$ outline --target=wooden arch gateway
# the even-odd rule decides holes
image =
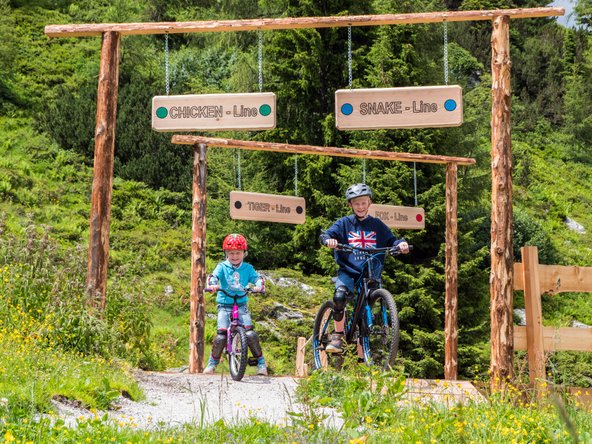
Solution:
[[[458,297],[457,284],[458,266],[457,255],[458,251],[457,228],[457,165],[474,165],[476,160],[469,158],[384,151],[373,151],[361,149],[328,147],[249,141],[186,135],[174,135],[171,143],[191,145],[194,147],[192,218],[192,245],[190,311],[190,348],[189,371],[193,373],[202,371],[204,362],[205,301],[204,293],[206,274],[205,240],[206,236],[206,182],[207,162],[206,157],[207,147],[238,148],[249,150],[269,151],[296,154],[306,154],[347,157],[381,160],[446,164],[446,195],[445,299],[445,379],[456,379],[458,371],[457,360],[457,319]]]
[[[87,287],[94,303],[101,308],[105,306],[114,154],[120,47],[121,35],[250,31],[255,30],[389,25],[488,20],[492,22],[491,58],[492,84],[491,146],[492,187],[490,304],[491,326],[491,387],[495,390],[505,387],[506,382],[513,377],[513,261],[511,143],[511,100],[510,71],[511,67],[509,33],[510,19],[562,16],[565,12],[563,8],[546,7],[536,8],[466,11],[450,11],[421,13],[326,17],[313,17],[182,22],[47,25],[44,33],[49,37],[69,37],[102,36],[102,43],[98,87],[95,135],[95,154],[91,204]],[[206,143],[202,143],[203,151],[204,157]]]

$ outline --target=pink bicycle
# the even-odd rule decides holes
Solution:
[[[249,351],[246,332],[244,325],[240,322],[239,315],[239,307],[236,301],[250,293],[264,293],[254,291],[250,288],[245,288],[242,294],[234,295],[222,289],[218,290],[234,300],[231,308],[227,310],[230,322],[229,328],[227,329],[226,352],[228,359],[230,373],[233,380],[238,381],[242,380],[246,370],[247,364],[250,364],[248,355]],[[253,365],[256,365],[258,359],[254,358]]]

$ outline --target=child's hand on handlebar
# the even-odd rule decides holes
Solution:
[[[258,286],[253,286],[255,287],[251,287],[250,290],[255,293],[259,293],[263,291],[262,287]]]
[[[220,290],[220,286],[218,285],[212,285],[214,286],[209,286],[204,289],[205,292],[216,292]]]
[[[399,250],[402,254],[408,254],[410,250],[409,245],[407,242],[402,242],[397,245],[397,246]]]
[[[390,252],[391,255],[406,254],[410,253],[411,250],[413,250],[413,246],[408,244],[407,242],[401,242],[395,246],[391,247]]]
[[[327,248],[333,248],[331,249],[337,248],[338,244],[338,242],[336,239],[330,238],[325,241],[325,246],[329,247]]]

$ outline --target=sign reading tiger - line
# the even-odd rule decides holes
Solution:
[[[253,220],[299,224],[305,223],[305,198],[288,196],[236,191],[230,191],[230,215],[232,219],[249,220]]]
[[[462,88],[456,84],[451,86],[435,86],[365,89],[344,89],[335,91],[335,100],[336,127],[341,130],[372,129],[438,127],[459,126],[463,123]]]
[[[276,97],[274,93],[264,93],[218,94],[184,95],[176,96],[154,96],[152,102],[152,128],[157,131],[181,131],[204,130],[212,131],[221,130],[263,130],[276,128]]]
[[[390,228],[413,229],[425,229],[425,214],[423,208],[373,204],[369,208],[369,214],[381,220]]]

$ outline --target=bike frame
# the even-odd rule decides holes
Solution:
[[[236,300],[248,293],[247,291],[242,295],[234,296],[224,292],[228,296],[233,298],[233,303],[230,315],[230,323],[227,333],[226,350],[229,355],[232,351],[232,345],[231,340],[232,334],[238,326],[244,326],[239,319],[239,308]]]
[[[350,320],[346,320],[345,331],[345,338],[348,343],[352,343],[358,339],[353,337],[356,331],[355,326],[359,325],[361,337],[366,337],[373,324],[368,300],[372,292],[377,289],[382,288],[382,282],[378,280],[374,274],[375,263],[379,260],[379,256],[385,255],[387,251],[391,251],[390,247],[370,249],[355,247],[343,244],[339,244],[337,248],[346,251],[359,251],[365,255],[366,259],[360,279],[355,283],[354,290],[354,299],[353,314]]]

